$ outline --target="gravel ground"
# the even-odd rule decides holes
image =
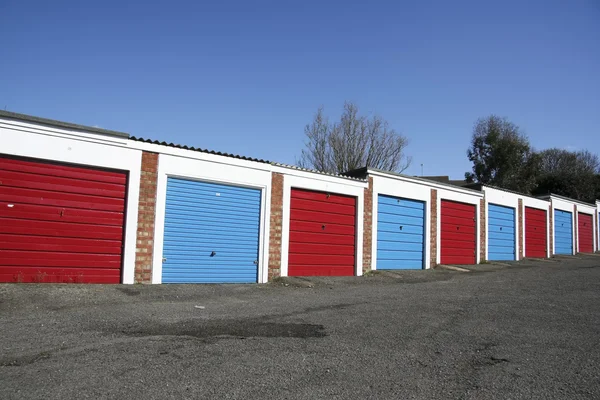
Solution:
[[[533,399],[600,399],[600,256],[592,255],[548,260],[474,266],[467,272],[439,270],[378,273],[362,278],[285,279],[269,285],[161,285],[157,286],[51,285],[0,285],[0,399],[130,398],[135,399],[193,398],[228,399]]]

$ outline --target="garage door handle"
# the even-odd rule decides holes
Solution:
[[[401,226],[399,227],[401,231],[403,230],[403,226]]]
[[[457,225],[457,230],[459,230],[459,227]]]
[[[322,230],[325,230],[326,226],[327,225],[322,225]]]
[[[502,227],[500,227],[500,231],[502,231]]]
[[[216,256],[216,252],[214,251],[212,251],[210,255],[210,257],[212,257]]]

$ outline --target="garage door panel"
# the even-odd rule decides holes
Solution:
[[[564,254],[568,255],[573,254],[573,250],[572,213],[560,210],[555,210],[555,219],[554,217],[555,224],[554,228],[555,234],[554,233],[555,241],[555,254]]]
[[[423,264],[421,258],[409,259],[399,259],[395,258],[390,260],[386,259],[377,259],[377,268],[380,270],[388,270],[411,269],[423,269]]]
[[[379,232],[377,236],[377,240],[383,245],[386,243],[423,243],[423,233],[419,234],[406,234],[399,238],[397,232],[387,232]]]
[[[121,247],[121,241],[99,240],[92,239],[58,238],[45,238],[40,241],[33,240],[30,236],[6,234],[0,234],[0,250],[5,250],[9,249],[18,250],[43,251],[83,253],[120,254],[122,250]]]
[[[2,181],[4,185],[16,188],[35,189],[51,192],[85,194],[108,197],[119,197],[123,195],[123,185],[99,182],[83,182],[79,180],[53,177],[54,176],[46,176],[42,182],[38,177],[32,176],[28,173],[21,173],[2,171]]]
[[[355,209],[354,205],[346,205],[331,203],[326,203],[320,204],[317,201],[301,199],[293,198],[291,201],[291,208],[299,210],[306,210],[310,211],[315,209],[317,207],[321,212],[325,212],[333,214],[350,215],[355,215]]]
[[[343,215],[323,213],[316,211],[294,210],[290,210],[294,215],[294,221],[315,222],[328,224],[343,225],[355,227],[355,215]]]
[[[377,219],[377,269],[420,269],[424,267],[424,234],[425,219],[424,202],[379,194],[378,198]]]
[[[316,201],[320,203],[331,203],[335,204],[355,206],[356,204],[355,198],[348,196],[341,195],[330,193],[314,191],[293,188],[293,199],[301,199],[312,200]]]
[[[83,224],[71,224],[62,222],[36,221],[21,220],[9,218],[3,218],[0,227],[0,233],[4,234],[27,235],[33,236],[31,240],[46,240],[43,238],[36,238],[36,236],[43,237],[85,238],[104,239],[114,239],[119,240],[123,235],[123,226],[103,226]]]
[[[461,203],[445,200],[441,200],[441,217],[440,260],[442,264],[474,264],[476,261],[476,233],[475,206],[467,203]]]
[[[121,275],[123,233],[127,174],[123,172],[110,171],[6,157],[0,157],[0,270],[0,281],[14,282],[16,278],[23,282],[72,282],[75,276],[80,283],[119,283]]]
[[[17,266],[0,266],[0,281],[14,283],[82,283],[111,284],[120,279],[120,271],[101,268],[87,268],[83,274],[80,269],[44,267],[42,268],[24,268],[18,264]]]
[[[593,219],[592,215],[579,212],[578,215],[578,232],[579,248],[579,252],[584,253],[593,253],[594,242],[593,233],[594,226]]]
[[[301,254],[324,254],[339,255],[354,256],[355,248],[353,244],[347,245],[335,245],[331,244],[311,243],[300,243],[290,242],[290,252]]]
[[[126,185],[127,181],[127,177],[125,173],[84,167],[86,166],[71,166],[59,164],[53,164],[43,160],[37,161],[22,160],[16,158],[0,157],[0,171],[8,171],[21,172],[25,171],[35,176],[46,177],[44,176],[53,177],[57,176],[91,182],[97,182],[112,183],[122,185]]]
[[[381,234],[396,234],[397,232],[401,232],[407,235],[414,235],[420,237],[422,237],[424,233],[424,226],[420,226],[392,223],[378,221],[378,232]],[[399,227],[402,226],[402,229]]]
[[[101,211],[50,206],[42,206],[26,204],[17,204],[10,202],[0,201],[0,218],[4,218],[48,221],[102,225],[117,225],[121,226],[123,223],[123,213],[117,212]]]
[[[260,208],[261,190],[207,182],[168,177],[167,182],[162,278],[162,283],[245,283],[256,282],[258,277],[258,255],[260,220]]]
[[[121,212],[124,208],[124,198],[117,199],[115,198],[107,198],[95,196],[73,195],[61,193],[38,190],[11,188],[0,186],[0,198],[6,198],[11,199],[11,204],[27,204],[68,208],[93,209],[101,211],[114,211]]]
[[[319,265],[317,269],[313,264],[308,265],[290,265],[289,268],[293,276],[348,276],[348,270],[354,268],[354,265],[343,265],[339,266],[331,265]]]
[[[391,217],[399,218],[402,217],[412,217],[415,222],[423,218],[424,208],[409,207],[407,200],[395,205],[383,204],[378,204],[378,213],[389,215]]]
[[[325,230],[323,228],[323,224],[318,222],[296,221],[290,221],[290,230],[295,232],[318,233],[323,233],[343,235],[346,236],[355,234],[355,227],[351,225],[326,224]]]
[[[294,232],[290,231],[290,243],[325,243],[333,245],[354,245],[355,241],[355,237],[352,235],[341,235],[325,233],[316,233]],[[301,239],[298,239],[298,236],[301,236]]]
[[[354,275],[355,256],[356,251],[355,242],[356,198],[329,193],[292,188],[290,206],[290,233],[288,251],[288,276],[349,276]]]

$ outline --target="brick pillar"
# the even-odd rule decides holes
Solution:
[[[573,221],[574,233],[574,253],[578,253],[579,252],[578,245],[578,217],[577,205],[575,203],[574,205]]]
[[[156,194],[158,159],[158,154],[144,151],[142,155],[138,217],[136,249],[135,274],[135,283],[151,283],[152,275],[154,236],[155,216]]]
[[[554,256],[554,250],[553,242],[554,244],[553,225],[553,219],[552,206],[550,205],[548,210],[549,230],[549,251],[550,257]]]
[[[485,199],[480,199],[480,211],[479,215],[480,223],[480,262],[485,261],[486,259],[486,220],[485,203]]]
[[[430,267],[432,268],[437,265],[437,236],[438,232],[437,229],[438,213],[437,204],[438,194],[436,189],[431,189],[430,210]]]
[[[523,205],[523,201],[520,197],[518,200],[518,219],[517,217],[518,225],[518,245],[519,247],[518,260],[522,260],[524,257],[524,239],[523,224],[524,212]]]
[[[271,198],[270,211],[270,226],[268,278],[269,282],[274,278],[281,276],[281,245],[282,223],[283,199],[283,185],[284,177],[282,174],[273,172],[272,175]]]
[[[368,176],[368,188],[365,188],[364,193],[363,229],[364,230],[363,241],[363,273],[372,270],[372,237],[373,207],[373,178]]]

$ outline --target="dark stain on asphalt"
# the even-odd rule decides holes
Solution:
[[[116,289],[121,292],[127,295],[128,296],[136,296],[140,294],[141,292],[138,290],[127,287],[121,286],[117,286]]]
[[[210,321],[190,320],[176,323],[147,323],[142,326],[122,329],[119,333],[131,336],[184,336],[204,339],[233,337],[242,339],[252,337],[285,338],[320,338],[328,336],[323,325],[302,323],[280,323],[251,320],[232,320]]]
[[[32,364],[36,362],[50,357],[50,352],[42,352],[34,355],[30,355],[7,359],[0,359],[0,366],[5,367],[18,367]]]

